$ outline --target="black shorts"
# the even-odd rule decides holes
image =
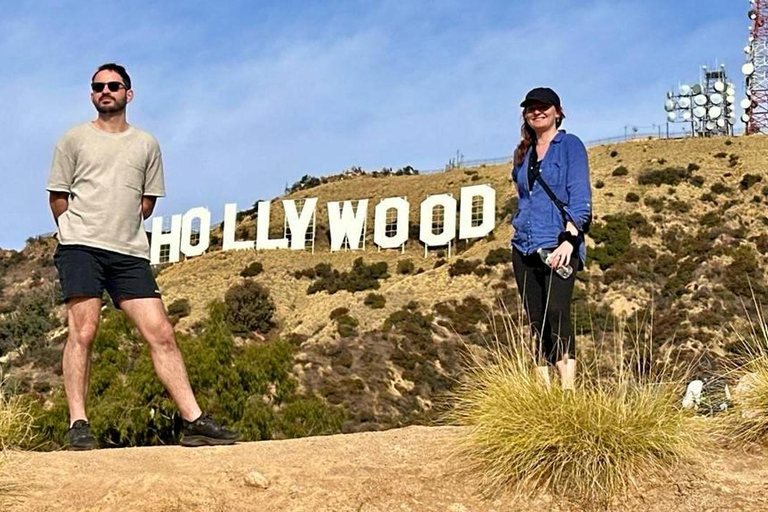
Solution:
[[[160,298],[161,295],[155,280],[148,260],[101,249],[80,245],[58,245],[54,257],[54,262],[58,271],[64,300],[79,297],[102,297],[103,291],[107,290],[115,306],[119,308],[120,301],[135,298]]]

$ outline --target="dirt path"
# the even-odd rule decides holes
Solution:
[[[447,459],[448,450],[458,431],[448,427],[411,427],[391,431],[242,444],[231,447],[188,449],[177,447],[163,447],[101,450],[90,452],[23,453],[12,456],[11,467],[20,480],[19,497],[1,507],[9,512],[56,511],[125,511],[138,512],[207,511],[326,511],[340,512],[405,511],[482,512],[516,510],[560,510],[546,498],[509,505],[509,500],[486,501],[477,495],[474,486],[455,474],[457,461]],[[768,457],[760,454],[722,453],[694,477],[681,477],[678,483],[664,483],[648,490],[621,509],[666,512],[681,511],[768,510]],[[246,477],[256,470],[270,481],[266,489],[246,483]]]

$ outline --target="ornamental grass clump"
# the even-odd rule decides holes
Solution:
[[[740,362],[736,364],[732,372],[733,376],[739,380],[733,391],[734,406],[728,415],[724,417],[721,427],[726,439],[731,446],[742,446],[747,443],[756,443],[768,446],[768,325],[763,314],[758,306],[757,311],[757,324],[748,316],[751,329],[748,337],[738,333],[743,354]]]
[[[563,390],[557,385],[547,386],[538,372],[529,351],[504,348],[498,342],[489,357],[472,356],[468,373],[454,395],[455,407],[450,416],[455,424],[466,426],[456,451],[471,478],[476,478],[483,491],[492,495],[530,496],[544,491],[559,499],[584,506],[605,507],[618,497],[626,495],[648,480],[669,474],[674,469],[695,461],[706,443],[701,423],[680,409],[680,400],[685,389],[685,379],[667,379],[664,370],[654,373],[655,377],[638,377],[640,367],[631,363],[620,364],[610,376],[600,376],[597,364],[580,366],[576,390]],[[642,358],[613,354],[618,361],[638,361]],[[524,346],[523,340],[515,340],[507,346]]]
[[[32,439],[32,430],[34,418],[30,410],[30,403],[20,395],[13,395],[7,388],[7,381],[0,381],[0,451],[17,448],[24,446]]]

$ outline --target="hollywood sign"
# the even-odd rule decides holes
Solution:
[[[438,194],[427,197],[420,205],[419,240],[427,247],[450,246],[456,237],[456,226],[458,213],[458,239],[482,238],[489,234],[495,226],[495,190],[488,185],[461,187],[459,203],[451,194]],[[187,257],[199,256],[206,252],[210,245],[211,213],[206,207],[195,207],[185,213],[170,216],[170,229],[163,230],[165,218],[160,216],[153,217],[150,257],[152,264],[161,263],[161,248],[168,245],[167,262],[178,262],[181,254]],[[222,239],[222,250],[263,250],[280,249],[305,250],[308,236],[284,236],[280,238],[269,238],[271,201],[260,201],[257,205],[256,240],[236,240],[237,205],[233,203],[225,204]],[[345,247],[356,251],[365,241],[369,199],[359,199],[356,208],[353,201],[327,202],[331,252]],[[375,207],[373,241],[381,249],[401,248],[409,238],[410,203],[403,197],[390,197],[381,200]],[[317,198],[303,199],[300,212],[296,200],[281,200],[285,216],[286,234],[306,234],[311,229],[310,241],[314,240],[314,232]],[[435,233],[435,221],[442,218],[441,232]],[[477,204],[481,204],[481,208],[472,208]]]

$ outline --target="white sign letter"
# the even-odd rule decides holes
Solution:
[[[426,246],[445,246],[455,238],[456,230],[456,216],[457,204],[455,199],[447,194],[440,194],[427,197],[421,204],[420,211],[420,239]],[[442,207],[443,211],[442,217],[443,223],[443,232],[435,235],[432,231],[434,210],[438,207]]]
[[[274,239],[269,239],[270,213],[270,201],[258,201],[257,220],[257,225],[256,248],[260,250],[263,249],[283,249],[288,247],[288,241],[286,238]]]
[[[374,232],[374,243],[380,247],[388,249],[401,247],[408,240],[409,202],[404,198],[395,197],[393,198],[385,198],[375,207]],[[394,235],[388,237],[387,230],[388,223],[387,214],[392,209],[396,210],[396,227]]]
[[[461,187],[461,198],[459,239],[479,238],[484,237],[492,231],[495,225],[495,206],[496,194],[494,189],[487,185],[477,185],[475,186]],[[475,211],[474,200],[477,196],[482,198],[482,212]],[[478,219],[479,214],[481,221],[478,226],[473,226],[473,221]]]
[[[291,241],[290,246],[292,250],[302,250],[305,248],[306,234],[314,215],[317,202],[317,198],[306,198],[300,216],[297,212],[296,204],[294,200],[282,200],[286,219],[291,235]]]
[[[171,217],[171,225],[169,233],[163,233],[163,217],[154,217],[152,223],[152,229],[150,259],[152,264],[156,264],[161,263],[161,245],[170,245],[168,262],[178,262],[180,255],[181,225],[182,221],[182,215],[176,214]]]
[[[211,218],[210,213],[205,207],[199,207],[188,210],[184,215],[182,220],[181,237],[181,252],[187,257],[192,257],[201,255],[209,248],[210,240],[210,232]],[[195,219],[200,219],[199,230],[199,238],[196,245],[191,245],[192,229],[192,224]]]
[[[350,248],[354,250],[358,249],[362,236],[364,236],[364,228],[366,221],[367,213],[368,199],[361,199],[358,203],[357,212],[353,211],[353,206],[351,201],[345,201],[342,208],[340,202],[329,202],[328,205],[329,226],[331,234],[331,250],[334,251],[340,250],[345,239],[347,240]]]
[[[225,205],[225,211],[223,227],[223,235],[222,250],[225,251],[231,250],[250,249],[254,247],[254,241],[235,241],[235,235],[237,219],[237,207],[236,203],[229,203]]]

